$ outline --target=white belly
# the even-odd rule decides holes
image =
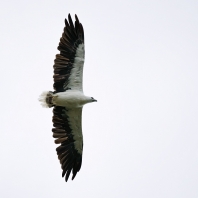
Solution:
[[[82,92],[79,91],[75,91],[69,90],[65,92],[62,92],[54,94],[53,100],[53,104],[55,104],[57,106],[62,106],[66,107],[70,109],[71,108],[77,108],[81,107],[85,104],[84,102],[86,98]]]

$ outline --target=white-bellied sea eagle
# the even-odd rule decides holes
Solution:
[[[56,55],[54,62],[54,76],[53,74],[54,81],[53,88],[54,86],[54,91],[43,92],[40,97],[39,100],[43,106],[48,107],[53,107],[53,117],[52,119],[54,128],[52,130],[54,139],[56,137],[55,143],[60,145],[56,148],[57,154],[61,164],[62,172],[62,177],[66,176],[65,177],[65,181],[67,181],[71,172],[73,173],[72,180],[74,179],[78,171],[80,170],[82,162],[83,142],[82,128],[81,121],[82,111],[83,105],[96,101],[93,97],[85,96],[83,92],[82,82],[84,59],[85,50],[84,49],[84,32],[82,24],[79,21],[77,16],[75,14],[75,21],[74,25],[69,13],[68,20],[65,18],[65,25],[63,33],[59,43],[58,49],[61,53]]]

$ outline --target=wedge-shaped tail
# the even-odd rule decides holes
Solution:
[[[45,91],[40,95],[39,100],[40,101],[42,106],[46,108],[49,108],[54,106],[52,101],[53,97],[53,92],[49,91]]]

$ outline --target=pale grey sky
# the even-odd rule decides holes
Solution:
[[[5,198],[19,197],[24,198],[60,198],[64,197],[99,198],[103,197],[114,198],[197,198],[198,194],[198,28],[198,0],[168,0],[164,1],[154,0],[128,0],[74,1],[52,0],[48,1],[36,0],[22,1],[1,1],[0,24],[1,28],[0,35],[1,56],[0,63],[1,104],[0,147],[1,164],[0,175],[0,197]],[[56,146],[52,137],[52,110],[42,108],[37,100],[40,93],[45,90],[52,90],[53,61],[58,51],[56,49],[64,27],[64,19],[69,14],[77,14],[84,27],[86,54],[84,72],[84,93],[97,99],[98,103],[90,104],[84,107],[83,114],[84,149],[82,166],[74,181],[70,179],[66,184],[61,177],[61,169],[55,150]]]

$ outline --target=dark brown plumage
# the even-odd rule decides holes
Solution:
[[[53,67],[54,67],[54,88],[55,92],[62,92],[66,90],[66,86],[68,82],[69,75],[71,71],[75,56],[78,45],[84,43],[84,32],[82,24],[79,21],[77,15],[75,15],[75,27],[73,24],[70,14],[68,16],[69,23],[66,18],[65,21],[65,28],[59,43],[58,49],[60,52],[60,54],[57,54],[54,63],[55,63]]]
[[[54,138],[58,138],[54,142],[58,144],[61,143],[61,145],[56,149],[58,157],[60,161],[62,170],[63,170],[62,175],[63,178],[65,175],[65,180],[67,181],[69,177],[71,171],[73,168],[73,174],[72,178],[73,180],[79,170],[80,170],[82,161],[82,154],[79,154],[77,150],[75,149],[73,135],[72,135],[67,116],[67,111],[65,107],[55,106],[53,110],[54,115],[53,116],[53,123],[54,128],[52,129],[53,135]]]

